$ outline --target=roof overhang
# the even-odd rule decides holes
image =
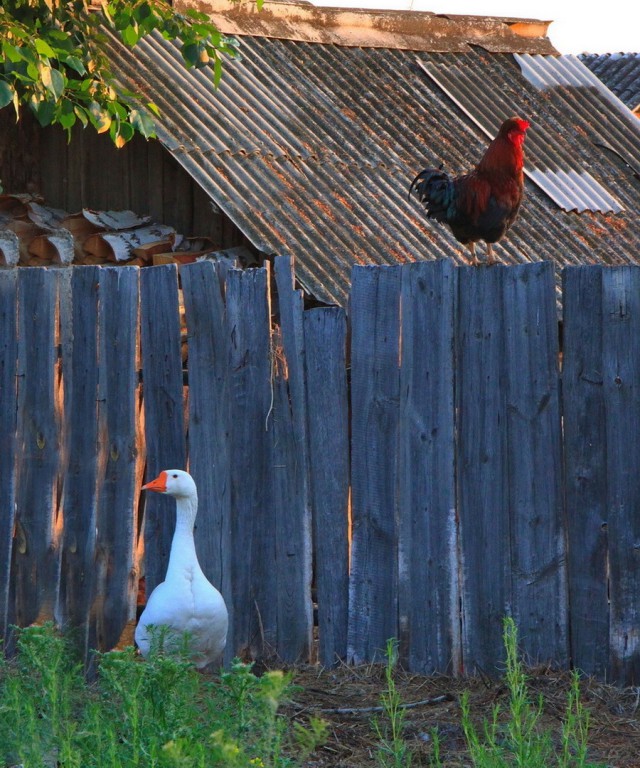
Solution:
[[[175,0],[174,6],[177,11],[196,10],[208,15],[222,33],[241,37],[245,35],[342,46],[438,52],[453,52],[468,51],[472,44],[493,52],[558,54],[546,34],[551,21],[516,18],[438,14],[428,12],[333,8],[315,6],[308,3],[266,2],[259,11],[255,0]]]

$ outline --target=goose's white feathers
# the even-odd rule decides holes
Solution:
[[[165,470],[154,480],[142,488],[174,496],[176,500],[176,524],[165,581],[159,584],[152,592],[136,628],[135,640],[143,656],[148,656],[154,636],[153,626],[161,633],[160,627],[166,627],[167,634],[163,638],[165,647],[172,644],[180,646],[186,633],[191,657],[197,667],[203,667],[217,659],[225,648],[228,625],[228,612],[222,595],[206,578],[198,562],[193,535],[193,528],[197,510],[197,492],[195,482],[187,472],[180,470]]]

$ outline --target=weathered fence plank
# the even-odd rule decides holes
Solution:
[[[53,618],[58,589],[59,532],[56,528],[56,486],[61,456],[57,398],[56,329],[57,282],[55,270],[26,268],[18,271],[18,298],[20,307],[18,329],[18,440],[16,505],[16,533],[12,555],[12,574],[14,598],[9,620],[21,627],[38,620]]]
[[[306,396],[304,379],[303,294],[295,290],[291,258],[279,255],[275,260],[275,270],[278,298],[281,349],[272,341],[274,358],[272,385],[274,389],[273,418],[268,426],[271,439],[270,478],[275,527],[277,582],[277,647],[279,657],[288,662],[307,660],[311,651],[313,627],[313,608],[311,598],[312,564],[311,519],[308,492],[308,457],[306,411]]]
[[[186,469],[186,446],[183,401],[183,381],[178,300],[178,278],[176,265],[165,265],[141,270],[140,282],[141,300],[140,310],[144,408],[147,461],[146,479],[151,481],[162,469]],[[175,525],[175,500],[160,494],[148,493],[144,499],[145,580],[147,595],[164,579]]]
[[[425,262],[408,265],[402,272],[400,401],[398,478],[399,500],[399,636],[401,652],[413,672],[426,673],[459,671],[460,645],[456,515],[455,508],[454,397],[453,386],[455,273],[451,262],[441,261],[435,263]]]
[[[15,270],[0,270],[0,454],[1,458],[0,465],[0,640],[6,640],[9,600],[12,548],[15,514],[16,478],[15,480],[17,392],[16,388],[17,358],[17,275]]]
[[[503,294],[501,312],[504,324],[504,349],[506,401],[505,419],[510,546],[509,557],[511,592],[505,611],[510,607],[518,628],[522,647],[531,663],[551,661],[566,667],[568,660],[566,549],[563,515],[561,432],[558,363],[558,326],[553,265],[548,261],[503,269]]]
[[[602,270],[603,370],[606,421],[607,481],[607,533],[609,561],[610,623],[609,639],[611,676],[614,681],[628,685],[637,685],[640,681],[640,588],[638,580],[640,529],[640,357],[638,353],[640,334],[640,271],[633,266]]]
[[[234,596],[231,639],[234,654],[249,650],[254,657],[274,651],[277,634],[275,523],[270,503],[269,480],[270,437],[268,431],[274,395],[271,378],[271,341],[268,267],[246,271],[232,270],[228,272],[226,285],[227,333],[229,341],[229,394],[230,422],[233,426],[230,436],[233,550],[237,555],[232,564],[232,588]]]
[[[397,472],[399,377],[399,306],[401,270],[397,267],[355,267],[353,273],[350,311],[352,332],[352,549],[349,610],[348,659],[357,663],[379,658],[388,639],[398,636],[397,613],[397,496],[396,492]]]
[[[232,562],[231,529],[231,498],[229,452],[230,423],[228,401],[228,340],[226,330],[224,303],[216,267],[213,261],[203,261],[181,268],[181,276],[185,306],[188,336],[189,406],[189,425],[188,436],[189,468],[198,488],[199,507],[195,533],[196,546],[200,563],[207,578],[221,591],[230,612],[232,611],[233,591],[231,580]]]
[[[463,620],[462,625],[463,660],[465,673],[472,674],[477,667],[489,672],[503,656],[501,634],[503,617],[510,598],[509,539],[506,438],[504,427],[506,414],[506,398],[502,383],[502,364],[504,356],[501,310],[503,268],[496,267],[489,270],[462,267],[458,271],[459,297],[458,313],[456,382],[457,386],[458,439],[457,474],[461,553],[463,570],[462,591]]]
[[[137,411],[137,368],[139,289],[140,269],[133,267],[104,268],[100,281],[99,383],[98,411],[99,467],[95,577],[95,599],[100,608],[92,628],[96,636],[90,638],[92,646],[102,650],[112,648],[117,642],[128,619],[133,617],[139,576],[135,555],[138,527],[137,475],[140,458],[136,423]]]
[[[96,527],[98,472],[98,390],[99,368],[98,341],[98,310],[100,294],[101,267],[83,266],[72,270],[70,283],[60,295],[61,329],[62,338],[65,417],[63,435],[66,458],[63,486],[62,507],[64,526],[61,549],[61,573],[58,600],[58,613],[63,625],[73,628],[73,638],[84,664],[88,663],[89,643],[89,620],[94,594]]]
[[[311,309],[304,313],[305,374],[307,394],[310,480],[310,496],[313,513],[316,594],[318,609],[319,660],[322,665],[330,666],[346,658],[347,641],[349,552],[348,536],[349,465],[348,398],[346,370],[346,315],[341,307]]]
[[[565,477],[565,502],[568,544],[568,572],[572,662],[578,668],[601,678],[609,677],[609,596],[608,573],[606,412],[605,408],[603,364],[602,269],[593,267],[570,267],[563,271],[563,344],[562,387]]]

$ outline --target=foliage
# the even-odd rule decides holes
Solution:
[[[148,138],[155,135],[153,117],[159,114],[158,107],[152,102],[142,100],[119,86],[104,47],[109,34],[118,35],[125,45],[132,47],[155,30],[167,40],[177,41],[186,68],[211,66],[214,86],[221,80],[223,55],[236,56],[238,42],[221,34],[205,14],[192,10],[177,14],[165,0],[100,0],[98,9],[90,7],[89,0],[4,0],[0,7],[0,108],[13,106],[18,120],[23,106],[30,109],[41,125],[59,124],[70,134],[75,123],[92,126],[100,133],[108,132],[117,147],[123,146],[137,132]]]
[[[235,660],[230,670],[213,679],[201,674],[180,655],[153,655],[143,663],[131,648],[100,655],[97,682],[87,685],[80,665],[76,662],[70,645],[49,625],[19,630],[16,660],[0,663],[0,764],[19,764],[27,768],[57,765],[66,768],[125,768],[154,766],[170,768],[294,768],[325,738],[324,725],[318,721],[292,727],[278,712],[290,689],[290,677],[276,670],[256,678],[249,666]]]
[[[373,724],[379,743],[376,757],[381,768],[411,768],[411,754],[403,735],[405,715],[400,696],[395,684],[394,673],[398,655],[398,645],[395,639],[387,640],[386,653],[385,679],[386,687],[381,696],[381,704],[387,720],[383,726],[378,719],[374,719]]]

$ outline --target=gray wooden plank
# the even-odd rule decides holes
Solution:
[[[509,566],[509,521],[507,477],[507,450],[504,424],[506,416],[506,395],[502,382],[504,347],[501,314],[503,268],[480,269],[471,267],[458,268],[458,311],[456,337],[457,480],[461,554],[463,566],[461,591],[463,615],[462,628],[463,665],[465,674],[473,674],[478,668],[490,672],[504,656],[501,637],[503,617],[510,598],[511,576]]]
[[[0,465],[0,641],[6,640],[9,599],[10,572],[15,514],[16,476],[16,437],[17,391],[16,387],[17,359],[17,270],[0,270],[0,454],[2,458]]]
[[[399,636],[401,652],[411,671],[424,674],[459,672],[461,663],[456,511],[455,506],[454,404],[454,383],[453,376],[455,272],[451,262],[442,260],[437,262],[420,262],[403,267],[401,303],[402,308],[398,479],[399,499]]]
[[[62,625],[69,628],[84,664],[88,662],[90,614],[93,599],[96,532],[98,460],[98,308],[100,297],[100,278],[102,271],[98,266],[76,267],[71,272],[69,290],[60,291],[60,302],[64,387],[64,421],[63,436],[66,458],[62,497],[64,528],[61,549],[61,572],[57,614]]]
[[[195,531],[196,546],[199,560],[206,576],[220,590],[230,611],[232,610],[233,594],[231,579],[231,500],[229,455],[228,348],[225,320],[225,309],[215,264],[210,260],[182,267],[180,272],[183,289],[188,336],[189,406],[188,448],[189,468],[198,488],[199,508]]]
[[[510,529],[511,611],[519,630],[520,643],[530,662],[534,664],[550,661],[563,667],[568,663],[566,552],[563,504],[561,434],[558,363],[558,330],[554,270],[551,261],[509,267],[504,272],[502,309],[505,339],[506,435],[508,502]]]
[[[178,273],[175,265],[163,265],[142,270],[140,276],[140,297],[141,348],[147,461],[146,478],[151,481],[162,469],[186,469],[186,447],[183,405],[183,381],[178,300]],[[145,531],[145,574],[147,595],[164,579],[175,523],[175,500],[158,494],[150,493],[144,497]]]
[[[569,617],[572,662],[578,669],[602,679],[608,676],[609,656],[609,606],[608,583],[606,420],[602,351],[602,270],[595,266],[565,268],[563,275],[563,320],[562,404],[564,432],[565,496],[568,547]]]
[[[304,368],[303,293],[294,289],[293,261],[290,256],[277,256],[274,264],[277,287],[281,348],[276,351],[276,362],[285,363],[275,366],[274,386],[275,390],[271,454],[273,505],[276,516],[276,554],[279,584],[278,593],[278,655],[286,662],[308,661],[311,648],[313,625],[313,608],[311,598],[312,564],[311,515],[309,498],[307,425]]]
[[[303,321],[305,353],[310,478],[309,482],[313,524],[316,596],[318,609],[319,661],[324,667],[346,659],[347,641],[349,551],[348,539],[349,461],[348,398],[346,364],[346,314],[342,308],[330,307],[305,311]]]
[[[350,311],[352,334],[352,546],[349,603],[348,660],[359,663],[382,657],[387,639],[398,636],[397,613],[397,502],[396,489],[397,471],[399,379],[399,319],[400,267],[358,267],[353,270]]]
[[[230,652],[255,658],[273,651],[277,640],[277,620],[274,529],[275,525],[269,490],[269,424],[274,394],[271,385],[270,309],[268,292],[269,280],[268,267],[244,271],[229,270],[226,284],[227,334],[229,341],[229,396],[231,433],[230,437],[233,551],[237,554],[233,561],[232,588],[234,594]]]
[[[13,604],[9,620],[19,626],[27,626],[35,621],[53,618],[57,595],[59,572],[59,537],[57,531],[56,486],[61,455],[58,413],[55,334],[57,294],[56,270],[25,268],[18,271],[18,299],[20,307],[18,329],[18,467],[16,493],[16,534],[12,555]]]
[[[640,337],[640,270],[636,267],[617,267],[602,271],[603,365],[605,405],[606,414],[607,488],[610,615],[610,678],[621,685],[637,685],[640,681],[640,643],[638,639],[638,618],[640,614],[640,585],[638,579],[638,543],[640,539],[640,365],[637,342]]]
[[[103,650],[112,648],[117,642],[128,620],[132,617],[138,585],[138,573],[134,565],[134,554],[137,541],[137,515],[138,497],[136,485],[138,456],[137,413],[137,327],[139,303],[139,269],[134,267],[112,267],[102,269],[100,280],[99,346],[98,351],[99,382],[98,413],[99,435],[99,472],[95,575],[95,601],[99,610],[95,611],[95,637],[90,638],[91,646]]]

